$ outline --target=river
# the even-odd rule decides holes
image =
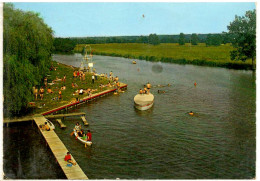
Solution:
[[[255,73],[250,71],[188,65],[183,65],[151,62],[138,60],[136,65],[132,64],[132,60],[123,58],[103,56],[94,56],[94,66],[98,73],[108,73],[112,70],[114,75],[119,77],[119,81],[128,84],[128,88],[125,92],[118,95],[110,95],[79,107],[75,112],[86,112],[86,117],[90,125],[87,129],[92,130],[93,147],[87,148],[73,137],[69,136],[78,118],[66,118],[63,123],[68,126],[64,131],[56,127],[56,132],[77,161],[83,170],[90,179],[222,179],[249,179],[255,177],[256,145],[256,92]],[[133,98],[148,80],[154,86],[170,84],[172,86],[155,87],[150,90],[155,96],[154,106],[148,111],[137,111],[133,106]],[[79,67],[80,62],[75,55],[54,55],[53,59],[59,62]],[[195,116],[188,116],[189,111],[195,112]],[[158,94],[157,90],[164,90],[165,94]],[[197,86],[193,86],[196,80]]]

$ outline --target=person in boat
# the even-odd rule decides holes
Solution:
[[[81,131],[81,124],[80,126],[79,122],[77,122],[74,128],[75,129],[77,133]]]
[[[139,94],[143,95],[141,94],[143,94],[143,90],[141,88],[139,91]]]
[[[91,141],[92,139],[92,135],[90,130],[88,130],[87,133],[87,141]]]
[[[78,133],[79,138],[80,137],[83,137],[84,135],[84,130],[82,128]]]
[[[146,86],[147,88],[147,92],[149,95],[151,87],[151,84],[148,82]]]
[[[53,92],[50,87],[47,89],[48,94],[49,93],[53,93]]]
[[[109,75],[112,80],[112,78],[113,72],[111,70],[109,74]]]
[[[40,95],[41,101],[43,99],[44,89],[42,86],[40,89]]]
[[[117,82],[119,81],[119,79],[117,75],[114,80]]]
[[[192,116],[194,115],[194,114],[191,110],[188,114]]]
[[[50,131],[51,130],[47,123],[46,121],[44,125],[41,125],[39,126],[41,129],[42,130]]]
[[[73,163],[71,164],[76,165],[76,162],[73,161],[69,152],[68,151],[66,156],[65,154],[64,162],[65,161],[69,163]]]

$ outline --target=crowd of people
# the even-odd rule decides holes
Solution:
[[[50,99],[55,100],[61,100],[63,97],[63,91],[67,90],[65,85],[67,81],[67,76],[64,74],[61,79],[56,76],[56,78],[48,83],[48,79],[46,76],[43,81],[43,86],[41,86],[38,90],[38,87],[33,87],[33,92],[35,100],[39,99],[42,100],[44,99],[44,95],[46,94],[50,94],[57,95],[54,97]],[[74,70],[73,73],[71,87],[76,90],[71,94],[76,95],[80,95],[87,94],[85,95],[90,96],[95,92],[99,90],[97,89],[89,89],[91,88],[85,89],[81,88],[76,82],[78,79],[84,84],[86,80],[86,73],[82,71],[78,70]],[[102,75],[103,74],[99,75],[102,77],[106,77],[110,81],[106,84],[99,84],[98,88],[99,88],[102,92],[104,88],[108,88],[115,87],[119,90],[120,89],[120,85],[118,76],[114,77],[113,76],[113,72],[111,71],[110,70],[109,77],[107,75],[107,73]],[[91,73],[91,80],[93,85],[98,78],[98,74],[96,74],[96,70]],[[52,71],[56,71],[58,69],[52,65],[52,63],[50,70]],[[55,84],[62,84],[60,88],[60,86],[52,87]]]
[[[151,85],[149,82],[145,85],[144,84],[144,88],[139,90],[139,94],[143,94],[141,95],[145,94],[149,94],[150,93]]]

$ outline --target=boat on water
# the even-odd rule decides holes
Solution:
[[[136,64],[136,61],[132,61],[132,64]]]
[[[54,130],[55,128],[54,124],[50,121],[51,120],[46,119],[47,125],[51,128],[49,129]]]
[[[150,93],[148,94],[138,94],[134,97],[134,101],[135,105],[134,103],[136,109],[141,110],[141,111],[150,109],[153,105],[154,101],[154,95]]]
[[[92,143],[93,142],[82,139],[82,137],[79,137],[75,129],[74,128],[74,132],[75,138],[76,136],[78,140],[83,143],[89,146],[93,145],[92,144]]]

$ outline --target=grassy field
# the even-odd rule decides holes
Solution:
[[[66,79],[65,83],[61,81],[55,81],[55,85],[47,85],[52,89],[53,93],[47,93],[47,88],[45,88],[44,96],[43,100],[40,100],[40,96],[38,94],[38,99],[34,101],[36,105],[36,107],[34,111],[34,114],[44,112],[51,109],[64,105],[76,100],[76,98],[82,99],[82,98],[87,96],[86,94],[80,95],[73,95],[73,93],[77,90],[81,88],[85,90],[86,89],[90,88],[91,89],[97,89],[97,91],[92,93],[96,93],[101,91],[100,87],[98,86],[102,83],[104,85],[108,83],[108,79],[99,76],[97,81],[96,79],[94,84],[92,84],[91,76],[90,72],[86,74],[85,81],[81,80],[78,78],[73,79],[73,74],[74,70],[79,70],[69,66],[57,63],[58,62],[53,62],[54,67],[57,67],[56,71],[53,70],[49,76],[47,76],[48,80],[48,84],[49,83],[56,79],[56,77],[60,79],[65,75],[66,75]],[[58,101],[58,93],[62,85],[66,85],[66,89],[62,91],[62,99]],[[79,86],[76,88],[72,88],[72,82],[77,84]],[[103,90],[102,91],[106,90],[108,88],[106,87],[101,89]],[[39,91],[39,86],[38,89]]]
[[[246,62],[238,61],[231,61],[230,56],[230,52],[233,48],[231,44],[227,44],[219,46],[211,46],[207,47],[204,43],[199,43],[201,44],[195,46],[188,43],[182,46],[176,43],[164,43],[156,46],[148,44],[128,43],[114,43],[110,44],[92,44],[91,46],[94,54],[101,55],[116,56],[121,57],[138,59],[152,61],[158,61],[175,63],[184,64],[190,64],[211,66],[215,66],[232,68],[243,69],[251,69],[251,60],[247,60]],[[75,50],[81,51],[84,45],[76,45]]]

